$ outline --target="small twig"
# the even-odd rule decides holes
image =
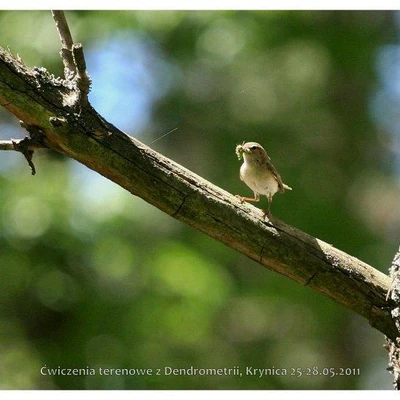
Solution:
[[[46,148],[46,146],[40,144],[35,142],[35,144],[31,139],[27,138],[22,139],[1,140],[0,141],[0,150],[4,150],[21,151],[17,148],[22,144],[20,143],[26,140],[28,140],[31,142],[27,145],[28,150],[34,150]]]
[[[89,93],[91,81],[89,76],[86,70],[86,63],[85,59],[82,45],[79,43],[72,46],[73,57],[77,71],[77,85],[81,93],[81,101],[87,103],[87,96]]]
[[[32,175],[36,175],[36,170],[32,160],[35,149],[45,148],[45,146],[28,137],[23,138],[25,139],[20,139],[16,140],[12,139],[8,141],[0,141],[0,150],[10,150],[17,151],[22,153],[26,159],[32,171]]]
[[[73,41],[64,12],[60,11],[52,10],[52,15],[56,25],[57,30],[59,34],[62,45],[62,48],[60,54],[63,60],[64,66],[64,75],[67,80],[72,80],[75,76],[77,72],[72,52],[73,48]]]
[[[15,150],[21,152],[25,157],[31,169],[32,173],[32,175],[36,175],[36,170],[32,160],[34,152],[34,150],[30,149],[29,144],[28,142],[32,139],[26,138],[21,141],[17,143],[18,142],[13,142],[14,148],[15,146]]]
[[[64,74],[66,79],[70,81],[75,80],[78,91],[77,103],[80,106],[85,106],[88,102],[88,95],[91,82],[86,70],[86,64],[82,45],[80,43],[74,44],[65,15],[63,11],[57,11],[53,10],[52,13],[60,38],[62,44],[62,48],[60,54],[63,60],[64,66]]]
[[[63,48],[68,48],[66,49],[72,50],[73,41],[72,36],[69,29],[68,24],[66,20],[64,12],[60,10],[52,10],[52,14],[56,24],[57,29],[59,33],[61,42],[62,42]]]
[[[15,151],[15,145],[18,144],[17,141],[11,140],[10,141],[6,141],[2,140],[0,142],[0,150],[11,150]],[[21,140],[18,141],[19,143]]]
[[[23,139],[13,139],[6,141],[0,141],[0,150],[12,150],[17,151],[22,153],[26,159],[32,171],[32,175],[36,175],[36,169],[32,161],[34,150],[39,149],[46,148],[46,146],[42,144],[43,132],[40,128],[36,126],[32,126],[28,125],[22,121],[20,121],[20,125],[29,132],[29,136],[28,136]]]

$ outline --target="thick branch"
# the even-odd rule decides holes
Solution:
[[[235,197],[120,131],[100,117],[88,104],[79,115],[66,111],[67,88],[51,82],[47,76],[35,73],[17,63],[4,51],[0,51],[0,103],[28,125],[36,125],[43,133],[43,144],[84,164],[168,214],[251,258],[268,269],[284,275],[329,297],[363,316],[376,328],[392,339],[398,334],[390,315],[390,304],[385,299],[390,283],[389,277],[357,259],[280,221],[265,222],[262,218],[262,212],[250,205],[240,203]]]
[[[397,329],[400,333],[400,247],[394,258],[390,269],[389,270],[389,274],[392,279],[390,289],[387,294],[387,297],[394,301],[397,306],[392,309],[391,313]],[[395,390],[400,390],[400,336],[398,333],[398,337],[394,340],[387,338],[387,347],[389,354],[389,364],[388,369],[393,375],[393,385]]]

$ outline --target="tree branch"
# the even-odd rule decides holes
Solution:
[[[27,138],[15,140],[13,138],[9,141],[0,141],[0,150],[10,150],[17,151],[22,153],[26,159],[32,171],[32,175],[36,175],[36,170],[32,160],[34,151],[36,149],[41,149],[46,147],[41,144],[35,139],[26,137]]]
[[[41,143],[80,162],[175,218],[210,236],[254,260],[265,267],[327,296],[366,318],[372,326],[394,339],[398,334],[390,313],[393,301],[386,302],[385,297],[390,285],[390,278],[372,267],[320,240],[310,236],[278,220],[264,221],[260,210],[248,204],[241,204],[234,196],[209,182],[122,132],[103,119],[89,104],[78,113],[69,106],[68,100],[71,95],[71,88],[59,80],[55,80],[43,69],[30,69],[17,62],[6,50],[0,49],[0,103],[29,126],[36,126],[43,134]]]
[[[391,314],[397,329],[400,333],[400,247],[394,258],[391,266],[389,270],[389,274],[392,279],[389,291],[388,289],[386,298],[394,301],[397,306],[392,309]],[[393,385],[395,390],[400,390],[400,337],[397,337],[393,340],[387,337],[387,349],[389,353],[389,365],[387,369],[393,374]]]
[[[82,102],[84,101],[86,106],[87,102],[87,96],[89,92],[90,88],[90,79],[87,73],[86,68],[86,62],[84,56],[83,48],[81,44],[74,44],[72,48],[73,57],[74,61],[77,71],[77,85],[79,92],[83,94],[79,101]]]
[[[60,54],[63,60],[64,66],[64,71],[65,79],[70,80],[76,75],[76,69],[73,57],[72,51],[73,45],[73,41],[65,15],[63,11],[52,10],[52,15],[62,44],[62,48]]]
[[[0,150],[11,150],[16,151],[16,147],[15,149],[16,144],[18,144],[22,139],[18,140],[12,140],[8,141],[0,140]]]
[[[64,12],[53,10],[52,15],[61,41],[62,47],[60,54],[64,64],[64,74],[66,80],[75,83],[77,87],[76,94],[76,103],[83,107],[87,105],[88,101],[87,97],[90,89],[91,80],[86,70],[86,63],[82,46],[80,43],[74,44]]]

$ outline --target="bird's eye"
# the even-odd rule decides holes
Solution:
[[[257,149],[257,146],[253,146],[252,145],[251,150],[253,150]]]

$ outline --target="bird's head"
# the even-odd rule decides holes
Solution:
[[[268,157],[266,152],[264,148],[259,144],[255,142],[246,142],[248,143],[243,142],[243,143],[236,146],[236,151],[235,149],[236,155],[237,155],[239,160],[243,157],[245,160],[249,160],[254,159],[260,160],[266,157]]]

